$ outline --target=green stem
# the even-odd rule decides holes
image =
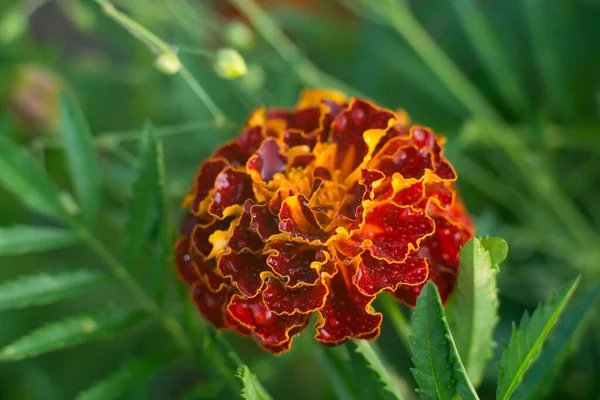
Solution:
[[[252,24],[263,37],[287,63],[291,64],[302,81],[311,86],[324,86],[329,87],[343,91],[348,94],[361,97],[368,97],[356,89],[340,81],[316,67],[288,37],[284,33],[274,21],[251,0],[229,0],[242,14],[250,20]]]
[[[380,296],[378,300],[385,311],[385,316],[390,319],[397,334],[400,338],[409,355],[411,353],[410,338],[412,334],[412,329],[409,322],[400,309],[398,302],[389,295]]]
[[[112,275],[122,283],[135,297],[141,307],[149,313],[155,316],[164,328],[173,338],[180,349],[187,353],[191,352],[192,347],[189,339],[179,323],[171,317],[164,314],[162,310],[152,299],[130,274],[122,263],[112,256],[102,244],[87,230],[76,225],[80,231],[83,239],[87,246],[105,263]]]
[[[215,117],[215,120],[219,126],[223,125],[227,120],[224,113],[218,107],[202,87],[199,83],[181,62],[177,56],[174,47],[170,45],[137,22],[125,14],[116,9],[114,5],[106,0],[93,0],[100,5],[107,16],[113,19],[137,38],[144,43],[155,53],[159,55],[167,55],[173,59],[180,67],[178,72],[184,79],[198,97]]]

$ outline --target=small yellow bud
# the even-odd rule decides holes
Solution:
[[[216,54],[216,58],[214,66],[215,72],[222,78],[231,80],[237,78],[246,74],[248,70],[244,59],[238,51],[230,48],[220,49]]]
[[[229,23],[226,27],[224,33],[224,37],[226,42],[231,46],[238,49],[243,50],[247,50],[253,48],[255,43],[255,38],[254,34],[252,30],[245,22],[238,20]]]
[[[156,58],[155,63],[156,68],[160,71],[166,74],[171,75],[178,73],[181,69],[181,63],[178,56],[173,52],[166,52],[161,54]]]

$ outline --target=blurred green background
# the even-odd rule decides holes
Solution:
[[[293,106],[302,87],[317,85],[339,87],[337,80],[385,107],[405,109],[414,121],[431,127],[448,138],[446,154],[458,170],[460,190],[481,234],[503,236],[511,247],[499,277],[501,320],[497,333],[498,343],[509,338],[511,324],[568,279],[583,273],[583,288],[599,283],[600,272],[600,0],[412,0],[409,15],[401,6],[394,15],[381,12],[387,0],[276,0],[258,2],[297,47],[275,47],[225,0],[123,0],[114,3],[164,40],[180,48],[180,59],[233,124],[215,129],[211,114],[182,77],[165,75],[154,67],[154,56],[146,46],[104,14],[94,1],[58,0],[19,1],[5,0],[0,5],[0,132],[31,148],[61,188],[69,189],[63,153],[53,145],[59,91],[64,87],[76,95],[96,136],[102,164],[104,194],[100,233],[116,252],[123,247],[122,236],[137,150],[138,130],[150,119],[163,139],[166,159],[166,185],[176,223],[177,208],[199,163],[218,145],[233,137],[251,110],[259,106]],[[49,354],[36,359],[0,365],[0,399],[69,399],[129,359],[169,340],[159,329],[142,325],[115,339]],[[291,352],[276,358],[257,349],[252,341],[230,336],[238,352],[276,398],[335,398],[314,356],[310,328],[295,343]],[[587,328],[547,396],[553,399],[600,399],[600,318],[594,309]],[[49,321],[109,304],[127,304],[132,301],[117,284],[89,292],[79,301],[65,301],[51,307],[0,312],[0,346]],[[84,248],[75,248],[46,254],[0,258],[0,280],[7,280],[30,271],[100,266]],[[129,392],[127,399],[173,399],[207,376],[188,359],[170,363],[153,377],[149,384]],[[216,76],[211,58],[196,53],[213,52],[224,46],[238,46],[248,65],[248,75],[229,82]],[[409,357],[386,319],[378,345],[399,374],[412,384]],[[42,223],[0,187],[0,225]],[[480,393],[485,399],[494,397],[500,345]],[[113,141],[103,140],[111,132]]]

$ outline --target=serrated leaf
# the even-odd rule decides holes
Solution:
[[[173,359],[176,353],[169,351],[153,354],[146,357],[132,360],[125,363],[109,376],[105,379],[96,383],[88,389],[80,393],[75,400],[111,400],[120,398],[136,385],[144,382],[168,362]]]
[[[396,386],[392,382],[391,378],[381,360],[373,348],[370,342],[365,340],[354,340],[353,343],[356,353],[360,354],[367,364],[368,368],[373,371],[382,385],[384,390],[391,394],[393,398],[400,400],[402,397]]]
[[[56,273],[40,273],[22,276],[14,280],[6,282],[0,284],[0,310],[13,309],[50,304],[59,300],[74,296],[82,293],[89,289],[101,284],[106,283],[109,279],[108,275],[100,271],[82,269],[80,270],[65,271]]]
[[[40,167],[31,155],[24,149],[18,146],[5,136],[0,135],[0,183],[9,191],[30,209],[52,218],[59,220],[66,220],[66,214],[60,202],[59,192],[44,170]]]
[[[492,356],[492,351],[494,346],[493,333],[498,321],[498,300],[496,282],[496,277],[498,270],[498,263],[506,257],[507,245],[503,239],[495,238],[473,238],[461,248],[459,274],[455,291],[446,309],[450,327],[458,350],[472,383],[476,387],[481,383],[487,363]]]
[[[60,130],[64,141],[72,182],[87,226],[93,226],[98,214],[101,195],[100,189],[101,181],[100,168],[93,137],[89,127],[77,103],[67,94],[63,92],[61,96],[60,111]]]
[[[523,378],[526,372],[539,355],[545,342],[573,294],[579,282],[579,277],[571,283],[566,285],[560,290],[545,304],[539,305],[530,317],[526,311],[517,330],[513,325],[513,331],[509,343],[505,347],[500,364],[500,371],[497,389],[497,399],[506,400],[511,397]]]
[[[21,255],[31,253],[47,251],[63,247],[72,245],[78,241],[80,237],[77,233],[71,230],[57,228],[17,225],[18,226],[4,227],[0,227],[0,255]]]
[[[242,397],[247,400],[269,400],[272,398],[270,396],[262,386],[255,376],[251,373],[249,369],[246,365],[243,365],[238,368],[237,375],[241,380],[243,384]]]
[[[149,124],[144,129],[140,145],[139,164],[137,168],[137,176],[133,186],[133,196],[129,205],[129,216],[127,226],[126,264],[130,269],[136,266],[139,262],[154,226],[155,226],[160,214],[161,193],[159,185],[158,158],[158,145],[153,128]]]
[[[479,399],[467,375],[455,345],[447,323],[440,297],[437,288],[433,282],[429,281],[422,290],[418,298],[415,310],[412,317],[413,336],[411,338],[411,346],[415,367],[412,371],[419,386],[419,396],[425,400],[451,400],[457,392],[463,400],[472,399]]]
[[[141,319],[142,315],[137,312],[114,309],[110,309],[98,313],[82,315],[50,323],[33,331],[29,334],[18,339],[14,342],[0,350],[0,362],[13,361],[34,357],[52,351],[72,347],[95,340],[112,336],[128,328]]]
[[[595,288],[579,299],[568,310],[561,322],[551,334],[547,344],[539,358],[532,364],[530,369],[525,375],[523,380],[515,392],[513,398],[518,399],[528,399],[541,397],[550,389],[552,385],[561,382],[557,378],[564,364],[574,351],[588,321],[594,305],[600,294],[600,289]]]

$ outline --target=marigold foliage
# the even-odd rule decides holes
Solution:
[[[393,112],[358,98],[347,99],[341,93],[306,89],[295,109],[258,109],[251,116],[239,136],[219,148],[200,165],[192,187],[183,204],[187,211],[182,221],[176,251],[178,274],[190,287],[192,297],[200,313],[217,328],[230,329],[253,338],[266,350],[279,354],[289,349],[293,337],[307,326],[312,312],[317,314],[316,339],[327,345],[339,344],[351,338],[374,339],[379,335],[382,316],[370,307],[378,292],[389,291],[403,303],[413,306],[426,280],[435,281],[444,302],[455,287],[460,247],[473,235],[473,226],[455,189],[456,172],[442,154],[444,140],[428,128],[411,124],[403,111]]]

